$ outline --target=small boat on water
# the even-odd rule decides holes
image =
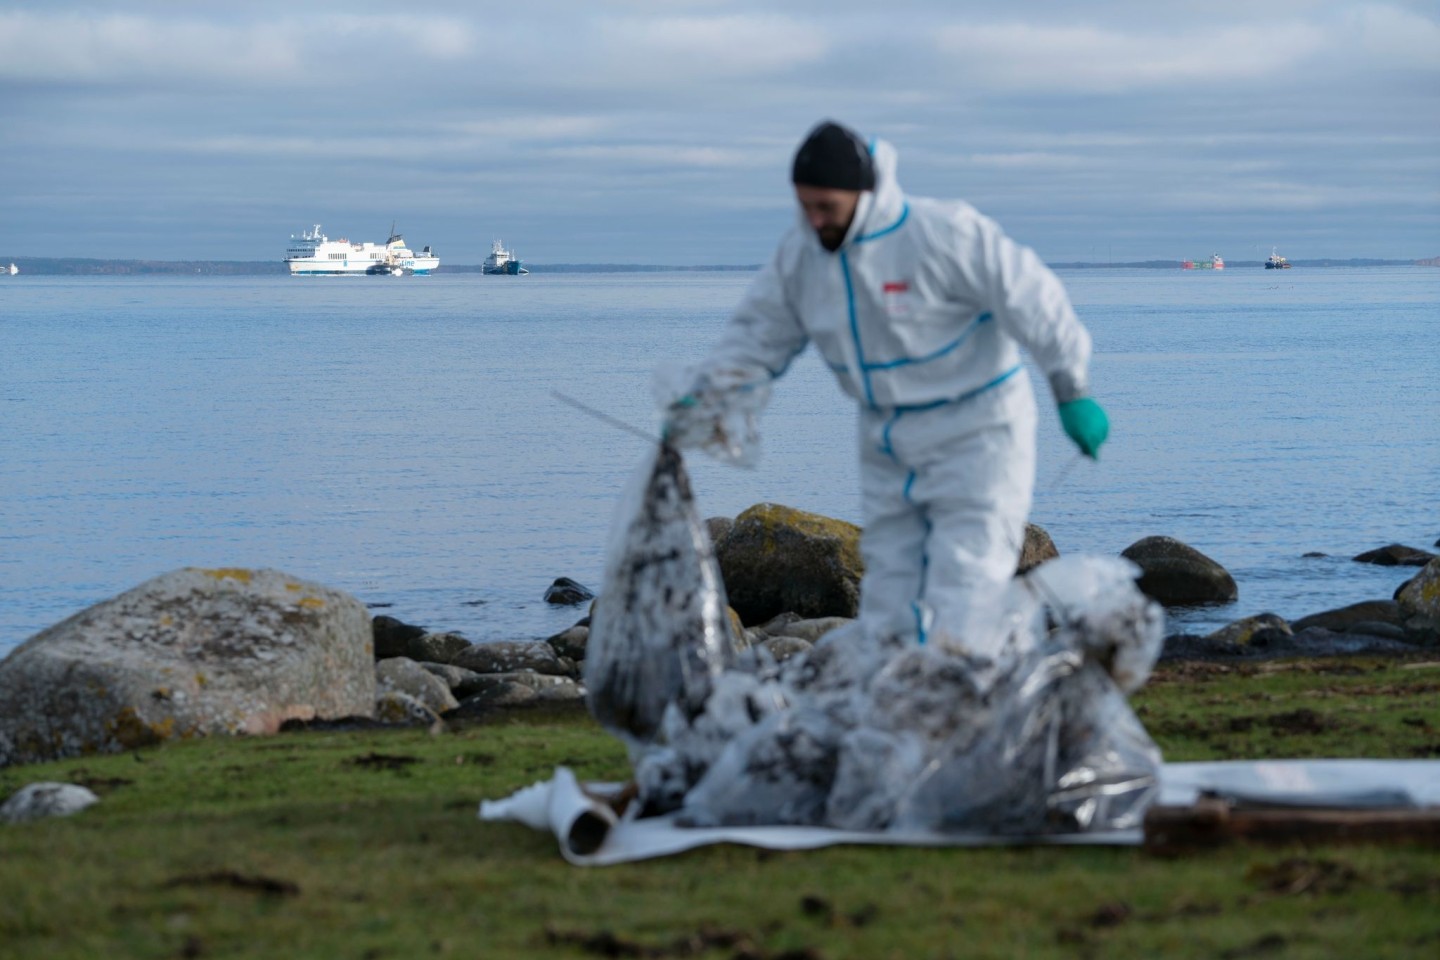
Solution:
[[[1290,269],[1291,265],[1286,258],[1277,254],[1274,247],[1272,253],[1266,260],[1264,265],[1265,269]]]
[[[523,275],[529,272],[512,252],[504,248],[501,240],[497,239],[492,242],[492,251],[483,263],[482,270],[483,274],[494,275]]]
[[[18,274],[19,270],[15,263],[11,262],[8,268],[8,275],[13,276]]]
[[[285,260],[292,276],[427,275],[439,267],[439,260],[428,245],[417,255],[406,246],[403,237],[392,228],[389,238],[383,246],[371,242],[353,243],[343,238],[333,241],[321,232],[320,225],[316,224],[311,231],[305,231],[299,238],[292,236]]]

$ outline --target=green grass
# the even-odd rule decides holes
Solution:
[[[906,849],[845,847],[791,854],[720,845],[657,861],[588,870],[567,865],[550,837],[519,825],[480,823],[476,807],[570,765],[582,779],[624,779],[624,749],[576,710],[521,713],[437,736],[413,730],[295,734],[179,743],[131,754],[0,769],[0,797],[42,778],[88,783],[103,802],[73,818],[0,828],[0,958],[192,957],[337,958],[683,957],[788,960],[957,957],[1431,957],[1440,955],[1440,850],[1399,846],[1230,847],[1167,860],[1129,848]],[[1135,703],[1170,760],[1254,757],[1440,757],[1440,667],[1363,659],[1239,667],[1192,665],[1163,668]]]

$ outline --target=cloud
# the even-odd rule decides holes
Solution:
[[[462,57],[474,49],[473,33],[464,22],[391,16],[366,17],[350,22],[335,19],[265,18],[242,24],[131,15],[40,14],[13,12],[0,14],[0,81],[70,84],[163,83],[222,83],[228,86],[270,87],[307,81],[335,81],[334,62],[362,62],[358,50],[353,57],[339,56],[343,47],[370,43],[376,48],[374,70],[383,81],[386,62],[377,58],[383,48],[391,58],[398,56],[445,60]]]
[[[1440,22],[1410,11],[1387,5],[1367,5],[1353,15],[1353,23],[1358,47],[1372,63],[1389,68],[1410,69],[1433,73],[1440,72]]]
[[[593,137],[611,125],[611,121],[595,115],[541,115],[527,114],[522,116],[490,118],[452,122],[441,125],[443,130],[462,137],[488,140],[499,139],[509,141],[538,141],[567,140]]]
[[[742,78],[772,74],[819,61],[829,48],[825,27],[773,14],[673,17],[655,19],[630,17],[600,21],[598,42],[605,50],[609,77],[641,78],[661,88],[674,83],[697,79]]]
[[[1056,26],[1016,22],[1002,23],[948,24],[937,30],[935,43],[956,69],[982,88],[1029,92],[1078,93],[1146,92],[1160,86],[1214,82],[1253,81],[1287,72],[1298,62],[1324,48],[1327,38],[1322,28],[1294,21],[1166,33],[1129,32],[1092,25]]]
[[[546,152],[553,156],[574,160],[601,161],[623,164],[628,167],[647,166],[678,168],[747,169],[770,165],[770,158],[745,150],[709,147],[689,147],[676,144],[619,144],[615,145],[591,145],[554,148]]]
[[[1077,156],[1045,152],[1027,151],[1028,152],[974,154],[964,159],[968,164],[978,167],[997,167],[1007,169],[1048,170],[1075,168],[1088,165],[1089,161]]]

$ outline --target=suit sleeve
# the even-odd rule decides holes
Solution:
[[[701,365],[701,371],[711,375],[712,381],[737,385],[766,383],[783,375],[791,363],[806,347],[808,338],[787,293],[782,264],[783,247],[755,278],[729,320],[719,340]]]
[[[978,241],[969,247],[982,261],[971,266],[985,281],[994,313],[1002,328],[1028,351],[1035,362],[1047,375],[1057,404],[1088,395],[1088,371],[1092,348],[1091,336],[1077,318],[1062,282],[1034,251],[1009,239],[992,219],[977,217]]]

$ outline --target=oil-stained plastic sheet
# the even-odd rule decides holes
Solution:
[[[1161,646],[1164,624],[1158,607],[1135,587],[1133,566],[1114,558],[1074,557],[1055,560],[1017,582],[1007,599],[997,659],[869,635],[855,625],[832,632],[813,648],[778,666],[761,651],[749,651],[720,676],[701,711],[670,711],[655,740],[638,753],[636,782],[646,815],[677,813],[677,823],[699,827],[790,825],[907,833],[941,831],[1025,835],[1123,830],[1139,824],[1156,791],[1160,755],[1124,696],[1144,682]]]
[[[723,583],[706,530],[695,508],[691,486],[679,452],[667,443],[651,448],[635,472],[618,505],[608,547],[604,586],[593,606],[584,669],[588,706],[599,722],[628,745],[633,757],[652,743],[671,709],[689,719],[704,709],[716,681],[735,658]]]
[[[679,449],[701,449],[718,460],[743,466],[754,466],[760,455],[759,417],[770,397],[770,376],[766,371],[721,367],[700,372],[692,368],[666,364],[657,368],[652,381],[652,394],[665,419],[664,432],[669,442]]]

